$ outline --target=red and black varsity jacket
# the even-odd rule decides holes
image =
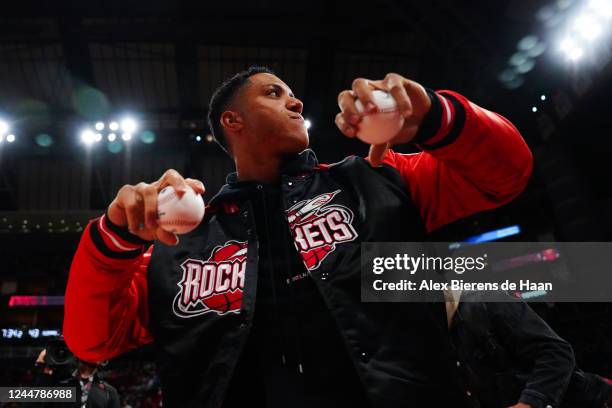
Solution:
[[[433,377],[431,359],[439,358],[438,329],[447,327],[443,309],[415,303],[394,303],[392,309],[381,303],[360,302],[360,242],[424,241],[428,233],[456,219],[507,203],[523,190],[532,170],[532,155],[517,129],[505,118],[478,106],[453,91],[430,92],[432,107],[413,142],[423,150],[415,154],[400,154],[389,149],[382,166],[373,168],[366,159],[353,156],[331,165],[319,165],[312,150],[302,152],[283,166],[281,180],[285,216],[306,271],[312,277],[341,333],[341,335],[373,407],[396,406],[398,401],[410,401],[411,387],[427,389]],[[165,401],[168,406],[221,406],[230,377],[252,325],[258,268],[257,238],[249,195],[236,184],[235,175],[229,175],[228,182],[209,203],[205,219],[197,229],[182,237],[178,247],[147,243],[111,223],[104,215],[86,227],[72,265],[66,292],[64,334],[68,347],[81,359],[92,362],[107,359],[153,341],[159,356],[159,365]]]

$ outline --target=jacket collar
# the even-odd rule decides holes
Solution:
[[[236,172],[231,172],[226,178],[226,184],[222,186],[218,193],[211,199],[210,204],[214,205],[227,199],[238,200],[246,196],[255,189],[258,184],[262,184],[255,181],[238,181]],[[282,163],[280,172],[281,176],[294,176],[300,173],[310,172],[316,168],[319,164],[315,154],[311,149],[306,149],[300,153],[288,156],[286,160]]]

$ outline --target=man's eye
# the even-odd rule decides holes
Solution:
[[[268,91],[268,95],[272,95],[277,97],[279,96],[279,92],[276,90],[272,89]]]

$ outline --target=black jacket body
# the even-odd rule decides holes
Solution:
[[[450,330],[452,342],[459,356],[457,363],[457,378],[463,382],[462,386],[470,395],[469,402],[472,407],[498,408],[511,406],[521,402],[527,403],[536,408],[555,407],[560,406],[575,368],[575,361],[572,347],[554,332],[526,303],[517,301],[504,303],[462,302],[453,318]]]
[[[281,184],[282,205],[289,216],[292,210],[298,223],[301,215],[293,206],[320,200],[315,224],[329,221],[328,232],[334,242],[318,253],[309,271],[337,326],[347,351],[373,407],[418,406],[418,401],[431,401],[444,395],[438,389],[447,387],[449,371],[442,368],[442,361],[448,360],[445,310],[442,303],[362,303],[360,297],[360,243],[368,241],[379,242],[420,241],[425,240],[425,228],[398,171],[388,165],[374,168],[361,157],[350,157],[332,166],[319,166],[313,152],[306,150],[288,162],[282,171]],[[256,192],[258,185],[238,183],[233,173],[227,183],[213,199],[204,221],[195,231],[183,237],[180,247],[155,246],[150,261],[148,279],[151,328],[160,357],[159,366],[167,406],[221,407],[227,387],[252,325],[256,302],[259,257],[258,238],[249,197]],[[204,307],[201,298],[191,303],[199,288],[189,287],[177,296],[177,282],[193,279],[174,275],[212,259],[219,265],[227,260],[232,266],[244,264],[244,290],[240,299],[233,299],[231,291]]]

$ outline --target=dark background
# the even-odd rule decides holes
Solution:
[[[311,121],[311,144],[322,162],[337,161],[350,154],[366,154],[367,146],[342,136],[333,123],[337,94],[358,77],[379,78],[395,71],[433,89],[451,89],[462,93],[479,105],[501,113],[515,123],[534,152],[535,170],[526,191],[513,203],[494,211],[478,214],[439,230],[434,237],[444,240],[458,239],[518,223],[523,233],[511,239],[529,241],[606,241],[612,239],[612,187],[610,166],[612,117],[608,100],[612,91],[609,31],[575,63],[568,63],[557,50],[559,32],[586,1],[536,1],[530,0],[468,1],[433,0],[416,2],[395,0],[361,3],[350,1],[291,2],[275,0],[257,2],[159,1],[21,1],[3,2],[0,17],[0,116],[10,122],[17,141],[0,144],[0,328],[35,327],[61,329],[62,307],[7,307],[10,295],[63,295],[71,258],[86,221],[100,214],[123,184],[156,180],[166,168],[175,168],[185,176],[201,178],[207,186],[206,200],[222,185],[233,164],[206,136],[209,132],[204,120],[210,95],[223,79],[253,64],[271,66],[305,104],[304,116]],[[538,304],[535,308],[575,347],[580,366],[612,377],[612,346],[609,304]],[[111,153],[106,140],[87,148],[79,140],[79,131],[101,119],[105,122],[129,113],[139,120],[139,129],[129,143],[115,142],[111,147],[122,151]],[[536,63],[530,71],[507,82],[500,80],[520,40],[526,35],[535,35],[546,48],[544,53],[528,60]],[[0,361],[32,362],[43,340],[1,340]],[[142,136],[156,137],[152,144],[142,143]],[[397,146],[397,151],[412,152],[412,146]]]

